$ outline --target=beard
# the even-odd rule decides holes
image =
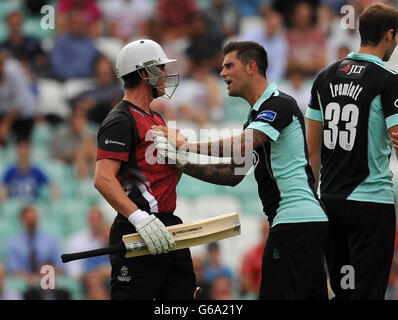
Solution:
[[[389,61],[391,56],[394,51],[395,47],[396,49],[397,42],[394,42],[394,44],[388,47],[382,59],[382,60],[386,62]]]

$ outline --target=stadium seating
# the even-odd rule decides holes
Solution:
[[[242,123],[243,126],[243,124],[250,109],[249,110],[249,105],[246,101],[241,98],[233,97],[227,97],[224,104],[224,110],[225,120],[228,121],[237,121]]]
[[[217,189],[216,185],[201,181],[189,176],[184,174],[181,178],[177,186],[177,194],[183,197],[191,198],[196,198],[201,196],[215,194]]]
[[[51,215],[59,217],[59,221],[64,221],[66,230],[68,235],[86,228],[86,219],[87,213],[90,207],[90,203],[84,198],[76,197],[75,198],[65,199],[53,203],[51,207]]]

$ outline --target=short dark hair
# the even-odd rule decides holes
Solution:
[[[359,31],[361,39],[361,45],[368,46],[374,46],[378,45],[388,30],[393,29],[394,31],[394,37],[396,33],[398,28],[398,10],[391,6],[379,3],[378,3],[367,6],[360,16],[359,21]]]
[[[134,71],[123,76],[122,78],[124,82],[124,88],[127,89],[131,89],[138,86],[142,79],[141,74],[140,76],[139,71]]]
[[[224,46],[223,51],[224,56],[230,52],[237,51],[237,58],[245,65],[253,59],[256,63],[260,74],[266,78],[266,73],[268,65],[268,61],[267,54],[266,50],[259,44],[255,42],[251,41],[231,41]]]

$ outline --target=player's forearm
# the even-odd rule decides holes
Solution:
[[[186,150],[193,153],[201,154],[216,157],[233,157],[235,156],[240,157],[245,155],[246,148],[246,141],[240,136],[236,136],[234,137],[228,137],[223,139],[211,141],[199,142],[194,142],[190,143],[186,146]]]
[[[238,184],[245,176],[236,174],[236,169],[237,167],[233,164],[188,164],[184,166],[184,173],[201,180],[207,182],[215,184],[222,185],[234,186]]]
[[[130,214],[138,209],[138,208],[128,197],[119,182],[115,177],[111,176],[96,176],[94,184],[95,187],[112,207],[118,212],[122,214],[127,218]]]

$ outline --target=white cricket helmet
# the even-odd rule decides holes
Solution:
[[[179,83],[179,74],[173,74],[169,75],[161,70],[157,66],[176,61],[176,59],[168,59],[161,46],[155,41],[147,39],[141,39],[132,42],[123,47],[117,57],[116,64],[116,69],[117,77],[120,78],[130,73],[144,68],[149,76],[142,79],[152,87],[163,91],[165,96],[166,96],[170,99]],[[161,76],[165,76],[165,81],[163,85],[158,83]],[[172,88],[172,92],[168,94],[166,92],[166,88]]]

